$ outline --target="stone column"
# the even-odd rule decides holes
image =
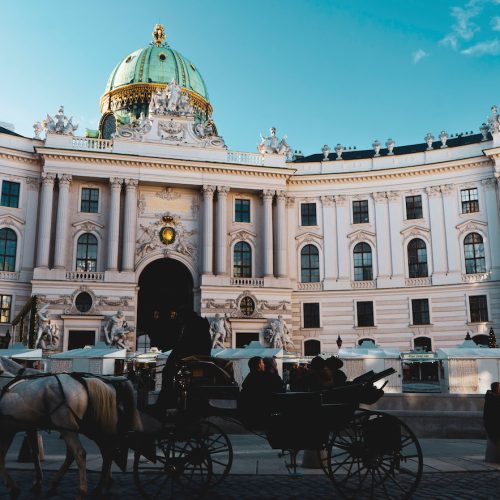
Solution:
[[[484,190],[486,219],[488,222],[488,230],[489,236],[488,240],[491,259],[492,279],[498,279],[496,276],[500,268],[500,252],[492,250],[497,249],[500,242],[500,224],[496,188],[496,183],[494,178],[488,178],[481,181]]]
[[[42,182],[39,217],[37,263],[37,267],[48,268],[51,237],[51,225],[52,215],[53,193],[55,174],[42,172]]]
[[[447,274],[454,273],[460,276],[461,272],[460,253],[460,246],[458,243],[456,227],[457,223],[457,212],[456,191],[456,187],[450,184],[450,185],[441,186],[443,210],[444,230],[445,234],[446,262],[446,270]]]
[[[392,274],[391,242],[390,238],[388,200],[386,192],[378,192],[373,194],[375,205],[375,227],[377,247],[376,249],[378,273],[377,278],[380,287],[385,280],[389,279]]]
[[[347,199],[345,195],[335,195],[336,210],[337,218],[337,260],[338,272],[337,270],[338,281],[343,282],[346,286],[350,281],[350,265],[349,246],[347,238],[347,231],[350,225],[349,222],[349,210],[347,204]]]
[[[276,193],[276,208],[277,212],[276,217],[276,244],[277,266],[277,276],[282,278],[287,276],[287,255],[286,253],[287,243],[286,204],[286,191],[280,191]]]
[[[108,224],[108,242],[107,265],[107,270],[112,271],[118,271],[118,266],[119,233],[120,213],[120,201],[123,179],[117,178],[110,178],[110,200]]]
[[[217,275],[227,275],[227,194],[229,190],[229,187],[219,186],[217,188],[217,203],[216,226],[216,271]]]
[[[438,275],[446,275],[446,250],[444,242],[445,240],[444,229],[443,231],[444,224],[443,209],[441,197],[440,187],[435,186],[425,188],[428,198],[428,209],[431,233],[433,267],[433,284],[435,284],[434,279]]]
[[[321,196],[323,216],[323,227],[324,245],[323,252],[324,256],[325,284],[330,280],[334,280],[337,276],[337,260],[336,235],[335,200],[333,196]]]
[[[401,193],[395,191],[387,192],[389,221],[390,241],[391,277],[393,282],[392,286],[404,286],[404,281],[398,283],[397,279],[404,280],[405,273],[404,272],[404,258],[401,243],[401,228],[403,217],[401,201]]]
[[[213,196],[215,188],[214,186],[204,185],[202,189],[203,193],[203,267],[202,265],[203,274],[211,275],[213,272]]]
[[[31,216],[37,213],[38,197],[40,182],[38,178],[29,177],[26,179],[27,193],[27,197],[25,215],[26,224],[24,230],[23,241],[24,239],[23,247],[22,268],[26,270],[32,271],[34,267],[34,254],[36,243],[36,239],[37,225],[39,222],[36,217]]]
[[[58,175],[59,183],[59,192],[57,213],[55,243],[54,268],[63,269],[66,267],[66,255],[68,222],[69,206],[69,192],[72,176],[68,174]]]
[[[274,194],[274,190],[263,190],[262,195],[263,204],[264,210],[263,219],[263,259],[264,277],[273,277],[273,238],[272,215],[272,202]]]
[[[123,271],[134,271],[135,256],[136,236],[137,203],[137,191],[138,179],[125,179],[126,192],[125,199],[124,215],[123,250]]]

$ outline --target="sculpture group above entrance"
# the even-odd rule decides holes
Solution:
[[[292,156],[293,153],[292,150],[286,141],[287,136],[286,135],[280,140],[276,135],[276,127],[270,127],[270,136],[265,137],[261,133],[261,141],[257,148],[260,153],[265,154],[279,154],[284,155],[288,158]]]

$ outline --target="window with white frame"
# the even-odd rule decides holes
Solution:
[[[423,219],[422,199],[422,195],[413,195],[411,196],[406,196],[405,200],[406,204],[406,215],[407,219]]]
[[[411,299],[412,311],[412,325],[430,325],[429,300],[425,298],[423,299]]]
[[[8,323],[10,320],[11,311],[12,303],[12,296],[10,295],[0,294],[0,323]]]
[[[474,295],[469,297],[470,321],[473,323],[485,322],[489,322],[488,315],[488,310],[487,299],[486,295]]]
[[[0,205],[5,207],[18,208],[19,206],[20,187],[20,183],[4,180],[2,181],[1,198]]]
[[[408,253],[408,266],[409,278],[428,277],[427,251],[425,242],[421,239],[415,238],[408,243],[407,251]]]
[[[479,207],[478,188],[469,188],[467,189],[463,189],[460,191],[461,197],[461,205],[462,213],[472,213],[479,212]]]
[[[252,277],[252,250],[250,244],[243,242],[238,242],[234,245],[233,254],[233,277],[246,278]]]
[[[98,213],[99,207],[99,188],[82,188],[81,195],[81,206],[80,211],[88,213]]]
[[[92,233],[85,233],[78,238],[77,244],[76,271],[92,272],[97,271],[97,260],[98,240]]]
[[[353,224],[365,223],[369,223],[369,215],[368,200],[361,200],[352,202],[353,218]]]
[[[235,212],[235,222],[239,222],[248,223],[251,221],[250,214],[250,199],[239,199],[235,199],[235,204],[234,208]]]
[[[372,252],[371,248],[369,244],[365,242],[363,242],[356,244],[353,251],[354,271],[354,281],[365,281],[373,279],[372,260]]]
[[[374,316],[373,301],[356,301],[357,325],[359,327],[370,327],[374,326]]]
[[[14,230],[7,228],[2,228],[0,231],[0,271],[6,271],[11,272],[15,271],[16,262],[17,244],[17,236]]]
[[[464,240],[464,250],[466,274],[473,274],[486,272],[485,252],[483,238],[479,233],[469,233]]]
[[[319,303],[303,303],[303,328],[320,328],[320,310]]]
[[[314,245],[309,244],[304,246],[301,251],[301,282],[303,283],[320,282],[319,254],[318,248]]]
[[[317,224],[316,203],[301,203],[301,226],[316,226]]]

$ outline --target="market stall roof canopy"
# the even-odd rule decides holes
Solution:
[[[280,358],[284,357],[284,353],[283,349],[272,348],[264,347],[259,341],[252,341],[248,346],[241,348],[213,349],[211,353],[213,357],[225,359],[249,359],[255,356],[259,356],[265,358],[273,357]]]
[[[99,342],[94,346],[87,346],[83,348],[75,349],[70,350],[50,355],[49,359],[63,359],[86,358],[118,358],[125,359],[127,356],[127,349],[117,349],[108,347],[104,342]]]
[[[393,348],[383,348],[371,342],[363,342],[361,345],[353,348],[342,348],[339,350],[338,357],[342,359],[351,358],[399,358],[401,353],[400,353],[399,349]]]
[[[445,348],[439,348],[435,351],[439,359],[457,358],[500,358],[500,348],[479,347],[473,340],[465,340],[463,343],[455,347]]]
[[[38,360],[42,358],[42,349],[31,349],[27,348],[23,343],[17,343],[10,346],[6,349],[0,349],[0,356],[2,356],[13,359],[32,360]]]

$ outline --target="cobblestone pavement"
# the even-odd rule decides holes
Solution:
[[[310,476],[290,477],[282,475],[263,476],[253,475],[230,475],[221,484],[204,496],[204,498],[218,500],[233,499],[237,500],[256,499],[326,499],[339,498],[327,477],[320,476]],[[416,499],[491,500],[500,498],[500,472],[491,471],[489,472],[464,472],[424,474],[419,487],[413,498]],[[135,487],[132,473],[116,473],[114,477],[112,492],[109,496],[109,500],[128,499],[139,499],[140,497]],[[59,494],[50,498],[57,499],[74,499],[77,479],[76,471],[70,470],[64,478],[59,490]],[[19,500],[32,500],[36,498],[28,489],[32,479],[32,472],[16,470],[11,472],[13,477],[23,489]],[[89,491],[97,484],[98,473],[89,472]],[[175,500],[190,499],[197,498],[192,495],[175,494]],[[54,472],[50,471],[45,474],[44,485],[46,489]],[[9,498],[2,483],[0,487],[0,499]],[[44,494],[39,498],[45,498]]]

